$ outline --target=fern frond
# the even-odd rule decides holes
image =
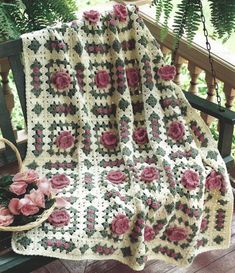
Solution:
[[[224,37],[226,40],[235,30],[235,1],[233,0],[220,1],[214,0],[208,0],[210,3],[211,17],[211,21],[219,37],[220,38]]]
[[[0,4],[0,23],[1,27],[0,32],[0,42],[9,39],[18,37],[21,34],[32,31],[41,29],[56,22],[61,21],[66,22],[75,19],[75,13],[77,10],[76,0],[42,0],[38,1],[32,0],[3,0]]]
[[[0,26],[1,24],[0,33],[0,42],[2,42],[11,39],[15,39],[19,34],[16,28],[14,28],[14,22],[6,11],[6,6],[2,3],[0,3]],[[14,6],[9,4],[8,6],[12,9]]]

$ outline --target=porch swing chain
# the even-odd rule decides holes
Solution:
[[[217,103],[219,108],[219,111],[224,111],[224,109],[221,105],[221,98],[219,94],[219,88],[218,83],[216,79],[216,74],[214,68],[214,62],[213,58],[211,54],[211,46],[208,39],[208,32],[206,28],[206,22],[205,17],[203,11],[202,3],[201,0],[198,1],[200,7],[201,17],[201,21],[203,25],[203,29],[204,35],[206,39],[206,47],[208,52],[208,56],[211,69],[211,76],[212,74],[214,88],[216,92]]]
[[[208,32],[206,26],[206,22],[205,17],[203,12],[203,8],[201,0],[198,0],[199,8],[200,6],[200,11],[201,15],[200,15],[203,28],[204,35],[206,39],[206,48],[208,52],[208,57],[210,65],[212,78],[213,78],[213,83],[216,94],[217,102],[219,109],[220,112],[225,111],[223,107],[221,105],[221,98],[219,94],[219,88],[218,83],[216,79],[216,74],[214,68],[214,62],[213,58],[211,54],[211,46],[208,39]],[[183,35],[183,28],[185,25],[186,21],[186,17],[188,9],[190,5],[190,0],[188,0],[186,6],[186,8],[184,12],[180,27],[178,34],[178,37],[174,51],[172,55],[172,63],[176,64],[175,63],[176,54],[179,47],[179,40]]]

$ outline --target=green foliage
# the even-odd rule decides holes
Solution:
[[[13,39],[17,38],[21,34],[32,31],[41,29],[56,22],[61,21],[70,21],[75,19],[75,12],[77,8],[76,4],[76,0],[42,0],[38,1],[32,0],[5,0],[0,3],[0,43],[9,39]]]
[[[228,39],[229,37],[235,29],[235,1],[233,0],[220,1],[218,0],[208,0],[210,4],[211,13],[211,17],[212,15],[211,21],[219,37],[220,38],[225,37],[225,39]]]
[[[175,16],[174,21],[174,31],[178,39],[179,39],[185,31],[185,33],[189,42],[193,42],[192,41],[198,29],[200,24],[200,7],[198,1],[181,0],[183,1],[177,5],[178,9]],[[182,28],[182,32],[181,34],[181,30]]]
[[[173,26],[176,37],[178,39],[185,33],[189,42],[193,42],[192,41],[199,27],[201,19],[200,10],[200,2],[205,5],[205,1],[195,0],[181,0],[177,7],[174,18],[174,24]],[[211,15],[211,22],[215,31],[215,33],[219,38],[223,38],[228,39],[235,30],[235,0],[218,1],[220,0],[207,0],[209,3]],[[156,6],[156,21],[158,22],[163,13],[164,18],[163,27],[163,32],[167,31],[170,15],[173,9],[174,0],[153,0],[152,4]]]

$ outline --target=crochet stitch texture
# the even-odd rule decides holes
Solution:
[[[55,211],[46,222],[39,227],[27,232],[15,233],[12,240],[13,249],[18,253],[28,255],[42,255],[72,260],[89,259],[116,259],[136,270],[143,270],[146,260],[159,259],[180,266],[188,266],[197,254],[207,250],[227,248],[229,244],[233,204],[233,196],[226,168],[208,128],[198,114],[186,100],[181,89],[172,82],[175,72],[174,67],[165,65],[159,46],[139,16],[137,8],[131,5],[125,6],[117,5],[113,9],[100,14],[95,11],[85,13],[83,18],[71,23],[59,25],[23,35],[23,59],[25,68],[28,124],[28,150],[24,165],[29,168],[35,169],[52,181],[52,185],[67,201],[68,205]]]

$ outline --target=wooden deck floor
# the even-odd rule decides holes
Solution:
[[[195,258],[194,262],[191,266],[186,269],[180,269],[174,266],[165,263],[160,261],[151,261],[147,263],[145,269],[141,271],[133,271],[127,266],[115,261],[109,260],[111,261],[81,261],[77,262],[64,260],[57,260],[31,273],[132,273],[136,272],[145,273],[208,273],[235,273],[235,213],[233,219],[232,232],[232,236],[231,245],[229,249],[223,250],[219,250],[206,252],[199,255]]]

